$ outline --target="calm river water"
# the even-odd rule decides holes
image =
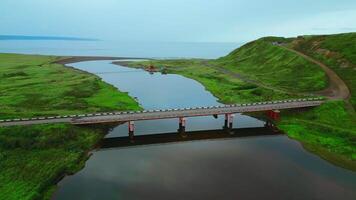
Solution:
[[[335,166],[304,150],[299,143],[283,135],[269,136],[188,142],[101,150],[97,150],[87,162],[85,168],[75,175],[67,177],[59,183],[59,189],[54,198],[58,200],[77,199],[94,200],[98,199],[115,200],[121,199],[128,200],[157,199],[172,200],[199,199],[210,200],[223,199],[344,199],[356,199],[356,173]],[[93,73],[97,73],[105,81],[127,92],[138,100],[145,109],[154,109],[218,105],[217,99],[205,90],[203,86],[195,81],[176,75],[150,74],[141,70],[112,65],[110,61],[93,61],[71,64],[75,67]],[[177,120],[140,121],[136,123],[136,135],[140,135],[171,132],[176,131],[178,124]],[[188,118],[187,131],[199,130],[220,129],[224,123],[222,118],[215,119],[211,117]],[[238,115],[235,119],[234,124],[235,128],[264,126],[262,122],[250,117]],[[127,124],[117,127],[110,132],[107,137],[127,136]]]

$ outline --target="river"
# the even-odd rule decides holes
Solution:
[[[356,173],[333,165],[304,150],[300,143],[282,135],[253,137],[209,140],[150,145],[123,148],[97,149],[86,163],[86,167],[75,175],[64,178],[59,184],[59,188],[54,197],[58,200],[73,199],[139,200],[146,199],[168,199],[172,200],[189,199],[213,199],[327,199],[356,199]],[[144,109],[154,109],[175,108],[219,105],[217,99],[204,89],[202,85],[197,82],[178,75],[164,75],[157,73],[152,75],[142,70],[128,68],[111,64],[111,61],[92,61],[71,64],[76,68],[96,74],[109,83],[137,98]],[[163,120],[136,122],[135,135],[144,135],[171,132],[175,132],[178,127],[177,119]],[[187,131],[221,129],[223,122],[223,118],[203,117],[187,119]],[[237,115],[234,119],[234,128],[263,127],[263,122],[247,116]],[[111,138],[123,136],[127,136],[127,125],[122,125],[113,129],[106,137]]]

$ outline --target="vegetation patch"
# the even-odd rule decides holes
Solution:
[[[330,101],[317,108],[303,112],[282,111],[282,119],[278,124],[279,128],[287,133],[291,137],[300,141],[311,149],[317,149],[317,152],[322,152],[322,157],[327,159],[327,155],[331,155],[335,154],[347,159],[343,159],[342,165],[352,170],[356,170],[356,134],[355,119],[345,108],[345,102],[341,101]]]
[[[245,75],[251,78],[259,81],[263,83],[283,90],[287,90],[297,92],[306,92],[322,90],[328,85],[326,76],[323,70],[315,64],[310,62],[299,56],[280,47],[276,42],[272,42],[270,38],[263,38],[256,41],[249,43],[227,55],[213,62],[217,66],[230,70],[233,72]]]
[[[105,83],[98,77],[76,69],[53,63],[53,62],[61,58],[49,56],[39,56],[8,54],[0,54],[0,119],[39,116],[63,115],[120,110],[136,110],[140,109],[137,102],[125,93],[119,91],[114,87]],[[56,190],[55,184],[63,175],[74,173],[82,168],[87,158],[87,153],[109,130],[110,126],[84,127],[73,126],[68,124],[53,124],[49,125],[40,125],[12,127],[0,127],[0,199],[28,200],[37,199],[50,199],[52,193]]]
[[[292,42],[288,44],[290,48],[295,49],[316,59],[321,61],[329,67],[343,79],[351,92],[351,103],[354,109],[356,108],[356,46],[355,48],[356,40],[356,33],[347,33],[343,34],[329,35],[317,36],[299,37]]]
[[[27,79],[19,79],[13,80],[14,77],[2,77],[0,80],[0,89],[1,93],[0,100],[0,119],[23,117],[43,116],[64,115],[84,113],[88,113],[128,109],[134,110],[138,108],[137,102],[128,96],[127,93],[121,92],[116,88],[101,81],[99,77],[93,75],[85,72],[53,63],[58,57],[8,54],[0,54],[0,76],[6,74],[17,74],[21,73],[26,74]]]

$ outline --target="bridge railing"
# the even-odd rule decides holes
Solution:
[[[313,101],[322,101],[325,99],[321,97],[317,97],[319,98],[310,98],[296,99],[284,100],[270,101],[258,102],[250,103],[236,104],[220,105],[212,106],[198,107],[186,108],[168,109],[154,110],[132,111],[109,112],[97,113],[82,114],[74,115],[52,116],[42,117],[24,118],[10,119],[0,119],[0,123],[7,122],[33,121],[36,120],[49,120],[64,119],[68,119],[84,117],[102,116],[115,115],[131,114],[148,113],[163,112],[184,111],[190,110],[213,109],[221,108],[238,107],[253,106],[260,105],[268,105],[282,103],[304,102]]]

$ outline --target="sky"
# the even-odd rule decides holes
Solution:
[[[265,36],[280,36],[289,37],[310,34],[326,34],[346,32],[356,32],[356,0],[232,0],[0,0],[0,35],[21,35],[62,36],[92,38],[104,40],[126,41],[167,42],[245,42]]]

